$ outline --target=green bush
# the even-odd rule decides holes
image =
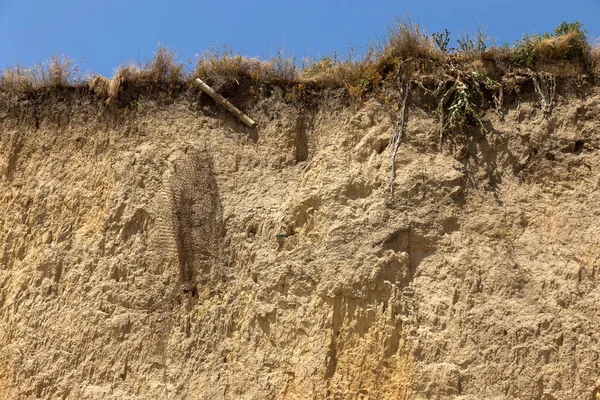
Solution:
[[[568,49],[564,55],[565,59],[570,60],[582,57],[590,51],[591,47],[586,36],[588,32],[587,30],[583,29],[583,24],[578,21],[570,23],[564,21],[554,29],[554,35],[557,37],[563,36],[564,37],[569,37],[569,44]]]
[[[525,36],[521,39],[513,46],[512,53],[510,57],[511,62],[515,65],[519,67],[531,68],[534,62],[536,51],[536,41],[535,37],[525,34]]]
[[[511,63],[519,67],[524,67],[531,68],[536,60],[574,60],[583,58],[590,53],[591,48],[586,35],[588,31],[583,29],[583,24],[577,21],[570,23],[564,21],[554,29],[553,33],[536,34],[532,35],[527,34],[513,45],[509,52]]]

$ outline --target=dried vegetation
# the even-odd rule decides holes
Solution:
[[[80,84],[85,80],[85,76],[81,74],[74,60],[62,55],[54,55],[51,59],[44,63],[39,63],[31,67],[25,67],[21,65],[10,67],[0,73],[0,91],[13,93],[33,91],[48,87],[52,88],[56,87],[71,86]]]
[[[587,32],[579,22],[569,23],[563,22],[551,33],[527,35],[515,43],[494,46],[481,25],[474,34],[462,33],[453,41],[449,30],[428,35],[416,22],[409,19],[399,19],[387,29],[385,37],[374,44],[360,57],[352,49],[346,58],[335,54],[317,59],[303,59],[301,69],[293,57],[289,57],[281,50],[267,59],[246,58],[223,46],[209,51],[200,56],[192,69],[185,68],[174,53],[160,46],[152,59],[144,63],[130,63],[118,69],[111,80],[100,76],[85,77],[72,59],[62,56],[54,56],[50,61],[27,68],[19,65],[2,71],[0,75],[0,92],[17,94],[32,93],[48,88],[63,87],[87,87],[108,104],[119,107],[130,104],[142,95],[167,94],[167,100],[193,86],[194,79],[199,77],[224,95],[235,95],[239,99],[250,102],[272,94],[275,87],[283,89],[287,100],[305,99],[307,94],[330,88],[343,88],[350,98],[361,102],[369,96],[378,95],[397,108],[402,101],[402,89],[411,81],[435,101],[440,114],[440,132],[443,138],[454,140],[466,136],[473,127],[484,131],[479,112],[491,97],[496,107],[501,106],[506,78],[518,74],[536,83],[536,77],[547,73],[549,66],[561,65],[559,74],[575,76],[584,73],[591,76],[599,72],[600,50],[587,40]],[[546,103],[550,100],[541,98]]]

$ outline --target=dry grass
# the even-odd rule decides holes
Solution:
[[[514,45],[488,48],[489,39],[480,25],[475,35],[463,34],[456,39],[460,49],[449,49],[446,45],[437,48],[435,40],[410,18],[396,20],[387,30],[385,37],[369,47],[364,55],[358,57],[352,50],[347,57],[327,56],[317,60],[303,60],[303,67],[299,69],[293,57],[286,56],[282,50],[266,59],[247,58],[224,47],[208,51],[199,58],[192,71],[187,70],[172,51],[159,46],[153,58],[143,63],[131,63],[118,69],[111,80],[96,76],[86,82],[92,92],[112,102],[120,96],[124,98],[152,93],[157,90],[172,93],[191,85],[197,76],[219,91],[258,98],[270,92],[272,86],[295,89],[307,86],[322,88],[345,88],[353,98],[361,99],[398,78],[408,78],[416,74],[444,74],[454,69],[484,71],[482,59],[495,62],[501,71],[516,68],[529,68],[534,70],[557,61],[578,63],[583,60],[595,70],[600,68],[600,49],[589,45],[582,26],[578,22],[561,24],[553,34],[526,36]],[[19,65],[0,72],[0,92],[25,92],[47,87],[71,86],[81,84],[84,80],[74,61],[64,56],[55,56],[47,62],[28,68]]]
[[[197,62],[193,74],[194,78],[198,77],[218,89],[234,82],[238,84],[243,80],[247,80],[254,83],[285,85],[295,82],[298,76],[298,72],[294,59],[286,56],[281,50],[274,56],[267,60],[261,60],[254,58],[246,58],[230,49],[222,48],[216,48],[205,53]]]
[[[177,60],[176,54],[164,47],[159,47],[155,54],[154,58],[147,62],[141,70],[141,76],[155,83],[165,83],[174,84],[182,81],[187,78],[187,74],[182,63]]]
[[[600,43],[596,42],[592,47],[590,53],[591,65],[592,71],[596,74],[600,74]]]
[[[185,85],[189,79],[189,75],[184,68],[184,64],[178,61],[176,54],[165,47],[159,45],[153,58],[144,62],[140,62],[136,65],[131,62],[128,65],[118,68],[114,76],[108,83],[100,78],[95,78],[90,82],[90,86],[97,94],[104,94],[107,98],[107,103],[114,104],[124,90],[128,88],[133,88],[137,91],[149,93],[156,89],[163,90],[170,94],[175,90]]]
[[[592,48],[586,36],[587,31],[582,29],[582,25],[578,22],[570,23],[563,22],[551,33],[545,33],[541,35],[526,35],[511,46],[507,45],[494,49],[495,60],[517,67],[533,69],[543,69],[547,66],[557,62],[570,62],[574,66],[589,65],[592,55]]]
[[[571,52],[578,46],[583,46],[583,44],[578,42],[578,36],[576,32],[570,30],[567,34],[555,37],[537,39],[536,47],[537,55],[540,60],[561,60],[568,59]],[[580,52],[584,55],[589,49],[582,48]]]
[[[564,59],[571,46],[572,41],[576,34],[575,32],[570,32],[566,35],[541,39],[539,38],[533,39],[536,48],[537,54],[539,58],[551,60],[556,59]]]
[[[0,77],[0,90],[8,92],[20,92],[29,90],[33,87],[34,77],[31,68],[26,68],[20,65],[14,67],[10,67],[3,71]]]
[[[10,67],[0,73],[0,91],[11,92],[25,92],[39,89],[45,87],[53,87],[70,86],[82,83],[84,79],[73,59],[71,59],[63,55],[55,55],[51,59],[44,63],[39,63],[32,67],[26,68],[21,65]]]
[[[95,76],[88,82],[88,86],[91,91],[97,95],[102,98],[107,98],[109,95],[109,91],[111,80],[108,79],[102,76]]]
[[[136,65],[132,62],[118,69],[111,83],[111,86],[118,86],[126,81],[143,85],[153,86],[166,84],[171,85],[179,83],[183,81],[187,78],[183,63],[178,61],[175,54],[168,49],[164,47],[159,46],[153,58],[142,63]]]
[[[398,18],[394,24],[387,28],[387,34],[383,41],[377,46],[380,47],[379,63],[389,63],[392,59],[392,63],[413,58],[418,59],[433,59],[438,60],[443,58],[443,53],[437,49],[431,36],[427,35],[421,28],[418,23],[408,18],[404,19]]]
[[[416,71],[424,69],[426,65],[443,60],[446,56],[443,52],[436,48],[433,39],[424,32],[417,23],[408,18],[404,19],[398,18],[392,26],[388,27],[385,37],[370,47],[364,56],[357,58],[352,50],[346,58],[338,58],[336,53],[333,57],[326,56],[317,61],[310,62],[303,68],[302,77],[306,80],[316,84],[321,87],[342,87],[347,89],[352,97],[360,99],[367,93],[378,88],[383,80],[390,76],[410,75]]]
[[[301,75],[304,83],[310,83],[319,87],[342,87],[348,89],[351,95],[360,97],[364,92],[377,86],[383,78],[379,70],[374,54],[371,50],[367,55],[359,59],[355,59],[352,53],[344,59],[339,59],[335,54],[333,58],[328,56],[324,57],[317,61],[313,60],[305,60],[305,66]]]

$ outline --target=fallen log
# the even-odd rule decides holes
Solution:
[[[220,105],[228,111],[235,116],[246,125],[252,129],[256,124],[256,122],[246,115],[232,104],[226,99],[209,86],[203,81],[199,78],[197,78],[196,81],[202,90],[212,98]]]

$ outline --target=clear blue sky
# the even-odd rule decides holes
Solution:
[[[129,60],[145,59],[152,56],[159,42],[178,52],[183,61],[217,44],[226,44],[248,56],[266,56],[281,46],[301,59],[305,55],[315,57],[335,51],[346,55],[350,46],[361,48],[385,32],[385,28],[396,16],[408,13],[430,33],[448,28],[454,36],[465,29],[474,31],[478,21],[482,22],[498,44],[515,41],[525,32],[538,33],[551,30],[563,20],[580,20],[594,37],[600,35],[600,0],[543,1],[535,0],[402,1],[380,0],[303,0],[299,1],[265,0],[158,1],[154,0],[0,0],[0,68],[20,63],[27,65],[46,60],[51,54],[62,53],[76,59],[85,59],[81,66],[111,77],[115,68]]]

